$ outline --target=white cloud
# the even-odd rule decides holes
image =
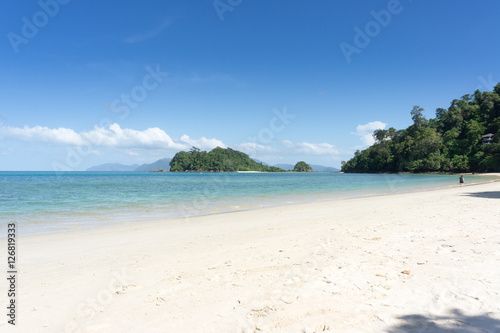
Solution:
[[[128,37],[123,40],[126,43],[136,43],[156,37],[158,35],[172,24],[171,20],[164,20],[162,23],[150,30],[144,33],[138,33]]]
[[[356,132],[350,133],[359,136],[364,145],[371,146],[374,142],[375,144],[375,139],[373,137],[373,132],[378,129],[384,129],[388,125],[387,124],[380,121],[375,121],[362,125],[358,125],[356,128]]]
[[[335,155],[339,154],[339,150],[337,149],[335,145],[330,144],[326,143],[314,143],[302,142],[296,144],[298,153],[301,153],[313,155]]]
[[[127,128],[123,129],[116,123],[110,125],[108,129],[95,126],[93,130],[80,133],[81,137],[87,142],[93,145],[98,146],[121,148],[153,148],[176,149],[184,149],[185,145],[176,142],[166,133],[158,127],[153,128],[149,128],[143,131],[140,131]]]
[[[295,144],[289,140],[283,140],[282,142],[283,146],[287,147],[285,148],[291,148],[289,149],[295,148]]]
[[[203,149],[212,149],[218,146],[223,147],[227,147],[223,142],[214,138],[210,139],[203,137],[199,139],[192,139],[188,136],[184,135],[178,140],[172,139],[168,134],[158,127],[150,128],[142,131],[120,127],[117,123],[111,125],[107,128],[95,126],[93,130],[78,133],[71,129],[63,128],[52,129],[40,126],[19,128],[6,126],[0,127],[0,139],[9,139],[20,140],[28,142],[43,142],[70,145],[73,146],[84,146],[118,148],[161,149],[186,150],[193,146]]]
[[[268,153],[272,153],[276,151],[275,149],[269,146],[266,146],[262,145],[252,142],[242,143],[244,144],[235,145],[236,149],[246,153],[249,154]]]
[[[2,126],[0,129],[0,139],[6,138],[7,139],[17,139],[30,142],[39,142],[58,143],[74,145],[80,145],[84,144],[82,137],[77,133],[71,129],[62,128],[52,129],[45,127],[38,126],[32,127],[25,126],[21,128],[6,126]]]
[[[12,154],[15,150],[12,148],[8,148],[1,151],[2,156],[3,155],[8,156]]]
[[[188,135],[184,135],[179,139],[184,143],[185,143],[191,147],[193,146],[201,149],[202,150],[211,150],[217,147],[225,148],[226,146],[223,142],[214,138],[210,139],[203,137],[202,136],[199,140],[191,139]]]
[[[298,153],[312,155],[338,155],[340,152],[336,146],[328,143],[312,143],[304,142],[294,143],[289,140],[283,140],[282,145],[292,151],[292,153]]]

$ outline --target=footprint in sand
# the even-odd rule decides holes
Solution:
[[[121,290],[119,290],[115,291],[115,294],[124,294],[126,293],[128,289],[135,287],[137,286],[135,285],[126,285],[128,286],[123,286],[122,285]]]
[[[155,303],[156,306],[160,306],[167,301],[162,297],[157,297],[154,299],[147,302],[150,303]]]

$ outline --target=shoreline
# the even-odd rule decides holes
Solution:
[[[266,204],[261,202],[252,204],[240,204],[237,209],[232,205],[223,208],[213,207],[202,212],[195,212],[191,214],[183,215],[175,215],[163,216],[161,212],[153,213],[149,210],[147,214],[130,211],[128,219],[123,219],[122,213],[118,216],[112,215],[103,215],[107,222],[101,223],[101,218],[91,217],[86,221],[81,219],[70,222],[56,222],[52,225],[40,221],[44,226],[38,230],[34,230],[36,225],[35,223],[27,225],[23,231],[24,234],[29,236],[46,233],[52,234],[72,232],[75,227],[75,231],[99,229],[124,223],[142,223],[146,221],[156,222],[161,221],[182,220],[199,217],[241,212],[242,211],[251,211],[277,207],[285,207],[313,203],[332,202],[362,198],[368,198],[382,196],[395,195],[407,193],[414,193],[455,188],[455,185],[447,184],[449,185],[434,188],[410,189],[409,188],[377,193],[371,192],[352,194],[345,196],[321,196],[318,194],[314,194],[293,200],[278,201]],[[498,174],[499,178],[491,179],[479,183],[465,184],[465,186],[479,185],[494,182],[500,182],[500,174]],[[58,221],[63,221],[64,215],[58,216]],[[65,220],[72,219],[69,215]],[[21,220],[20,224],[27,223]],[[484,176],[491,176],[489,173]],[[7,223],[7,218],[4,222]]]
[[[477,173],[471,172],[419,172],[375,172],[371,173],[367,172],[348,172],[338,171],[340,172],[335,172],[333,173],[352,174],[378,174],[382,175],[386,174],[391,175],[451,175],[459,175],[480,176],[485,176],[500,177],[500,172],[481,172]]]
[[[69,224],[56,225],[45,227],[41,230],[27,230],[25,235],[30,236],[35,236],[39,234],[53,234],[73,232],[78,232],[84,230],[90,230],[101,229],[114,226],[118,226],[122,224],[132,224],[136,223],[141,224],[148,222],[176,221],[197,218],[250,211],[255,211],[283,207],[291,207],[299,205],[303,205],[319,203],[332,203],[340,201],[367,198],[374,198],[384,196],[391,196],[405,194],[439,191],[449,189],[458,188],[459,186],[450,184],[445,186],[434,188],[393,190],[392,192],[373,193],[375,192],[359,193],[354,195],[333,197],[331,196],[322,197],[317,195],[307,196],[298,201],[287,201],[271,203],[267,205],[260,203],[249,205],[240,205],[241,208],[228,208],[215,211],[214,208],[202,212],[179,216],[171,216],[165,217],[158,213],[148,213],[146,216],[130,211],[132,218],[124,220],[122,216],[113,218],[103,223],[99,223],[99,219],[88,222],[76,221]],[[489,183],[500,182],[500,173],[495,175],[489,174],[476,174],[473,176],[498,176],[498,179],[492,179],[478,183],[467,184],[467,178],[464,187],[476,186]],[[72,230],[75,226],[77,230]]]
[[[500,324],[500,306],[497,301],[500,294],[500,218],[498,214],[499,182],[444,189],[275,207],[183,219],[120,224],[97,229],[17,238],[20,244],[19,262],[22,278],[19,287],[19,325],[23,331],[96,332],[132,332],[141,327],[146,331],[185,332],[229,332],[258,329],[265,332],[302,331],[391,332],[407,322],[405,317],[414,315],[419,324],[449,325],[451,321],[469,323],[480,318]],[[450,318],[447,323],[439,320],[445,317]]]

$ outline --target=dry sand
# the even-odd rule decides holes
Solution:
[[[132,223],[92,230],[47,235],[19,236],[19,293],[16,332],[357,332],[500,332],[500,182],[460,188],[270,208],[171,221]],[[0,332],[12,331],[5,318],[0,325]],[[5,279],[0,286],[5,292],[8,288]],[[5,240],[1,240],[0,247],[6,249]]]

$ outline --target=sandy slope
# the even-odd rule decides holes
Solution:
[[[17,331],[24,332],[367,332],[500,332],[500,182],[452,189],[280,207],[179,220],[120,225],[103,229],[26,237],[19,235],[19,285]],[[5,319],[0,324],[0,332],[11,330]],[[5,280],[0,286],[4,290],[8,289]],[[3,239],[0,248],[7,248]]]

